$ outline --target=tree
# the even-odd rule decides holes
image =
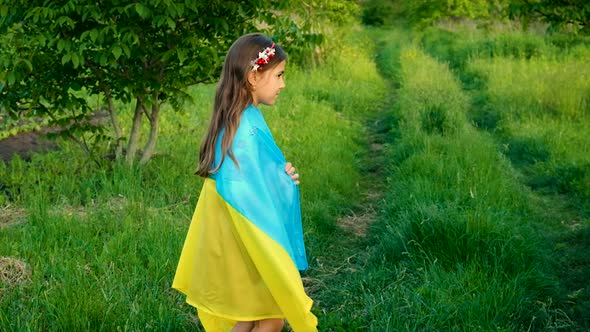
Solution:
[[[542,20],[549,24],[549,31],[555,31],[562,29],[570,29],[575,33],[590,34],[590,3],[586,0],[561,0],[557,1],[549,0],[512,0],[508,10],[512,18],[520,18],[526,27],[531,20]]]
[[[241,1],[212,0],[208,1],[143,0],[132,2],[116,0],[91,2],[83,0],[48,1],[44,0],[0,0],[0,110],[15,118],[30,116],[51,118],[50,123],[66,127],[65,134],[75,139],[80,136],[76,133],[91,131],[96,137],[104,138],[104,132],[99,128],[90,126],[82,120],[93,111],[88,96],[98,96],[103,99],[111,118],[117,157],[123,157],[132,165],[138,153],[142,118],[149,120],[149,137],[141,155],[140,164],[149,161],[155,149],[162,103],[170,103],[176,110],[187,96],[183,89],[192,84],[214,81],[221,67],[224,53],[233,41],[243,33],[260,30],[261,23],[280,23],[290,28],[284,30],[306,36],[310,43],[318,41],[317,34],[300,31],[297,24],[279,10],[287,1],[274,2],[275,8],[263,0]],[[123,147],[124,139],[113,100],[135,103],[135,111],[125,151]]]
[[[394,20],[406,20],[410,23],[420,26],[428,26],[441,19],[446,18],[466,18],[477,19],[494,17],[498,15],[502,8],[508,0],[367,0],[363,1],[364,7],[363,19],[366,24],[381,25],[389,23]]]

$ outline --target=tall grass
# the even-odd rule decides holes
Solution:
[[[466,75],[480,76],[481,88],[476,94],[479,101],[474,108],[473,119],[478,123],[494,122],[485,127],[493,132],[501,150],[521,173],[521,181],[534,190],[538,213],[536,218],[539,222],[541,232],[552,242],[554,249],[550,256],[555,273],[559,277],[562,296],[555,301],[575,323],[575,329],[584,330],[590,326],[590,291],[585,286],[589,273],[590,244],[587,236],[590,229],[590,141],[586,133],[590,132],[590,66],[583,59],[587,58],[590,50],[589,45],[579,44],[551,58],[535,57],[528,59],[517,59],[501,57],[488,60],[476,59],[469,61],[466,67]]]
[[[589,116],[588,109],[590,102],[590,63],[581,59],[573,59],[567,62],[535,58],[527,60],[499,57],[491,59],[475,59],[469,62],[467,70],[475,73],[472,74],[483,76],[486,81],[486,92],[489,98],[489,102],[507,117],[505,126],[522,118],[523,123],[535,118],[556,118],[562,121],[579,122]]]
[[[517,172],[517,180],[533,190],[529,198],[531,208],[536,211],[531,218],[538,230],[553,248],[546,258],[551,261],[554,273],[560,280],[561,297],[553,298],[554,305],[572,320],[568,328],[583,330],[588,328],[590,295],[583,281],[590,271],[587,267],[590,248],[587,239],[590,211],[590,181],[589,142],[585,133],[589,131],[589,82],[590,68],[584,60],[590,55],[590,44],[587,37],[566,35],[542,35],[518,32],[445,31],[438,29],[432,29],[420,37],[422,44],[431,55],[449,63],[472,97],[469,118],[478,127],[492,134],[498,148],[508,159]]]
[[[504,29],[485,31],[480,30],[458,29],[453,31],[432,27],[425,30],[415,36],[424,50],[438,59],[449,63],[452,69],[463,69],[471,59],[489,59],[501,57],[516,59],[526,59],[537,58],[559,60],[582,59],[590,55],[588,45],[590,41],[587,37],[557,34],[551,35],[543,35],[532,32],[514,31]]]
[[[543,245],[531,228],[527,192],[516,180],[509,163],[497,150],[492,138],[475,130],[467,120],[468,99],[449,69],[413,46],[405,46],[400,53],[400,69],[401,87],[394,111],[399,121],[392,134],[396,139],[389,150],[391,174],[381,217],[375,225],[370,256],[361,274],[352,274],[349,289],[358,296],[351,304],[355,309],[340,321],[342,331],[361,326],[371,331],[422,330],[523,330],[548,326],[560,319],[548,304],[555,293],[556,280],[548,274],[543,254]]]
[[[567,62],[539,59],[521,60],[515,59],[497,58],[490,61],[476,60],[469,63],[468,69],[485,79],[485,88],[482,92],[486,98],[489,112],[493,112],[498,120],[497,128],[502,139],[505,143],[506,154],[516,163],[524,164],[532,174],[531,185],[565,193],[569,192],[579,196],[585,200],[590,199],[590,138],[586,134],[590,129],[590,65],[581,59],[571,60]]]
[[[588,132],[588,65],[580,59],[589,52],[584,40],[556,36],[548,38],[519,33],[442,32],[434,29],[417,36],[409,31],[371,31],[375,44],[355,28],[355,34],[340,34],[322,56],[323,64],[303,69],[287,66],[287,85],[276,106],[262,109],[279,145],[301,174],[302,210],[311,271],[304,273],[306,285],[315,301],[321,331],[506,331],[580,329],[588,315],[587,276],[588,228],[577,209],[562,211],[547,210],[547,217],[539,214],[537,191],[542,189],[587,203],[589,151]],[[15,159],[8,165],[0,164],[0,212],[24,209],[24,222],[0,224],[0,255],[20,259],[32,273],[29,280],[15,285],[0,281],[0,331],[42,330],[200,330],[194,311],[170,285],[202,180],[194,175],[198,146],[210,114],[214,86],[197,86],[188,90],[195,100],[178,113],[165,108],[156,157],[143,169],[105,161],[91,162],[75,147],[63,142],[62,150],[34,156],[31,162]],[[384,153],[376,157],[387,162],[381,179],[387,192],[374,204],[378,214],[366,238],[355,238],[337,226],[337,217],[360,209],[366,187],[367,140],[370,133],[364,124],[383,115],[393,124]],[[567,234],[547,233],[544,223],[572,220]],[[128,122],[134,110],[128,109],[121,115]],[[375,114],[390,104],[387,115]],[[581,301],[574,309],[567,307],[571,302]],[[560,264],[548,264],[559,256]]]
[[[17,258],[26,264],[32,273],[29,281],[16,285],[0,284],[0,331],[46,330],[137,330],[199,330],[194,309],[184,303],[182,296],[170,288],[182,244],[202,182],[194,175],[198,146],[208,120],[215,87],[199,85],[188,90],[195,100],[178,113],[165,108],[156,157],[142,168],[107,162],[93,163],[73,146],[63,142],[61,150],[35,156],[28,163],[17,158],[7,165],[0,164],[0,178],[6,191],[4,208],[23,207],[27,222],[0,227],[0,255]],[[338,47],[334,47],[323,65],[302,70],[289,66],[286,75],[287,87],[275,107],[264,107],[263,112],[279,144],[301,174],[302,208],[306,241],[309,247],[311,265],[315,262],[313,255],[329,245],[334,236],[334,223],[338,214],[350,208],[358,198],[359,171],[356,156],[362,152],[364,133],[359,117],[381,102],[385,89],[368,52],[345,38]],[[122,117],[130,116],[131,108]]]
[[[492,32],[485,34],[480,31],[448,31],[432,28],[420,36],[421,43],[430,54],[449,63],[465,86],[472,91],[474,101],[469,116],[478,127],[495,133],[501,149],[526,176],[525,182],[534,189],[549,193],[566,194],[573,198],[578,209],[586,216],[590,211],[590,205],[584,203],[589,201],[590,181],[589,143],[587,138],[590,101],[590,68],[586,60],[590,54],[590,43],[587,37],[580,36],[556,35],[545,36],[532,33],[516,32]]]

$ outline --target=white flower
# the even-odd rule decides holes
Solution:
[[[263,64],[268,64],[269,60],[275,55],[275,45],[273,42],[271,46],[264,49],[260,52],[258,53],[258,57],[251,62],[252,67],[252,71],[256,71],[260,69]],[[259,64],[260,60],[263,60],[261,64]]]

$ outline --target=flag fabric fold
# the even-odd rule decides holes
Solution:
[[[276,144],[260,110],[251,105],[243,111],[232,145],[232,150],[238,165],[227,155],[219,171],[205,180],[186,238],[172,287],[187,295],[187,302],[198,309],[200,320],[207,331],[230,331],[236,321],[250,321],[271,318],[286,318],[294,331],[317,331],[317,319],[311,312],[312,301],[305,293],[298,270],[304,270],[308,267],[303,242],[299,195],[299,189],[285,171],[286,160]],[[215,166],[221,161],[221,135],[217,141]]]

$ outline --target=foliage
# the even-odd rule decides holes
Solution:
[[[399,16],[399,11],[396,11],[397,6],[394,5],[394,1],[384,0],[367,0],[362,2],[363,8],[361,19],[363,24],[367,25],[376,26],[381,26],[391,24],[395,17]]]
[[[344,26],[356,23],[358,16],[360,13],[360,8],[357,0],[322,0],[321,1],[303,2],[304,14],[314,16],[314,21],[319,23],[326,20],[336,26]]]
[[[146,117],[150,123],[149,137],[142,154],[141,163],[147,163],[154,151],[162,104],[169,103],[177,110],[187,97],[183,89],[192,84],[214,81],[219,73],[224,53],[235,39],[244,33],[258,30],[275,31],[277,39],[286,41],[286,48],[293,47],[293,54],[302,49],[294,58],[304,58],[322,39],[320,33],[307,30],[312,28],[307,22],[297,23],[288,15],[263,1],[250,1],[246,2],[150,0],[128,3],[110,1],[93,4],[78,0],[62,1],[2,1],[0,26],[2,50],[0,54],[0,91],[2,111],[14,117],[51,117],[51,123],[70,128],[64,132],[74,138],[76,134],[93,128],[104,139],[101,129],[82,124],[81,120],[93,111],[86,96],[101,96],[111,116],[118,156],[122,153],[123,131],[119,125],[114,101],[119,100],[125,103],[135,102],[135,113],[129,134],[126,155],[127,161],[132,163],[137,152],[142,118]],[[299,2],[294,0],[277,2],[276,7],[280,9]]]
[[[569,31],[586,34],[590,32],[588,25],[590,21],[590,2],[583,0],[560,1],[542,0],[495,0],[491,1],[479,0],[420,0],[416,1],[402,0],[366,0],[361,2],[363,6],[362,19],[364,24],[377,26],[390,25],[396,21],[404,21],[414,26],[422,27],[429,26],[442,19],[491,19],[516,18],[522,21],[526,30],[530,23],[539,20],[548,23],[550,32],[563,31]]]
[[[269,30],[273,39],[280,41],[289,54],[289,62],[304,68],[308,68],[325,61],[326,48],[337,46],[333,43],[326,42],[326,38],[339,38],[335,35],[340,33],[338,27],[347,26],[356,24],[359,8],[355,0],[323,0],[317,1],[295,0],[285,0],[273,3],[282,15],[276,15],[276,11],[271,11],[266,20],[272,24]]]
[[[419,1],[406,1],[404,8],[405,14],[409,17],[410,21],[416,24],[423,26],[428,25],[442,18],[487,18],[491,16],[496,8],[502,4],[502,0],[491,1],[477,0],[421,0]]]
[[[511,0],[509,8],[510,16],[514,18],[520,18],[526,27],[533,20],[541,20],[549,24],[549,31],[568,30],[572,31],[576,33],[590,34],[590,2],[583,0],[553,1],[551,0]]]
[[[508,0],[496,0],[492,1],[478,0],[421,0],[417,1],[401,0],[397,1],[393,0],[369,0],[364,2],[363,21],[365,24],[374,25],[392,24],[394,20],[403,20],[413,25],[422,26],[427,26],[441,19],[446,18],[458,19],[459,18],[484,18],[497,17],[501,15],[504,6]]]

